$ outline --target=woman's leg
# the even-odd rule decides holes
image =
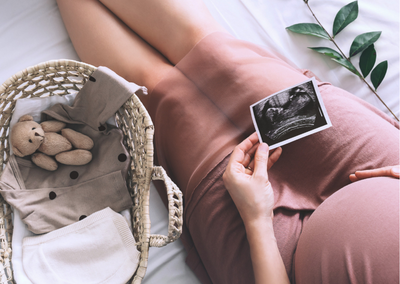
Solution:
[[[205,36],[215,31],[226,31],[211,15],[202,0],[193,0],[189,1],[185,0],[132,0],[99,0],[106,6],[125,23],[152,46],[164,55],[171,63],[176,64],[191,50],[193,46]]]
[[[137,35],[102,4],[95,0],[57,0],[63,20],[76,51],[82,61],[98,66],[100,65],[108,67],[129,81],[145,86],[151,91],[159,80],[173,67],[160,53],[150,46]]]

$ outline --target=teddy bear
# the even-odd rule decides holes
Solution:
[[[83,134],[68,128],[65,128],[66,124],[62,122],[54,120],[45,121],[40,124],[34,121],[32,116],[24,114],[12,128],[10,136],[10,142],[13,153],[17,156],[22,157],[33,154],[31,158],[33,163],[42,168],[51,171],[55,171],[58,167],[57,162],[68,165],[84,165],[90,162],[92,158],[92,154],[89,150],[94,146],[93,140],[89,137]],[[61,131],[61,135],[57,133]]]

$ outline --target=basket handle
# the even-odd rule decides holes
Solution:
[[[176,185],[172,181],[163,168],[159,166],[154,166],[151,176],[152,180],[163,180],[165,184],[167,192],[168,202],[169,219],[168,232],[168,236],[161,235],[155,234],[150,235],[149,243],[150,247],[162,247],[178,239],[182,233],[183,215],[183,208],[182,193]]]

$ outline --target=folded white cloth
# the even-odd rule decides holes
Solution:
[[[136,248],[134,238],[124,217],[110,209],[106,208],[91,215],[78,222],[43,235],[23,238],[23,267],[28,278],[34,283],[46,284],[63,283],[87,283],[98,284],[102,283],[113,284],[126,283],[133,275],[138,265],[140,254]]]

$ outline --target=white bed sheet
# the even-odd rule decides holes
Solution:
[[[285,27],[302,22],[315,22],[302,0],[203,0],[215,18],[230,32],[238,38],[248,40],[266,47],[280,54],[295,65],[312,70],[319,78],[349,91],[387,113],[389,113],[380,102],[358,78],[332,61],[308,49],[308,46],[332,46],[326,41],[312,37],[294,34],[286,31]],[[45,61],[64,58],[79,60],[62,22],[55,0],[1,0],[0,8],[0,83],[22,69]],[[399,0],[391,0],[380,2],[373,0],[359,0],[359,18],[338,35],[336,39],[346,53],[355,36],[361,33],[378,30],[383,31],[381,37],[375,45],[377,52],[377,62],[388,60],[389,64],[388,74],[377,91],[389,107],[399,116]],[[146,276],[143,283],[200,283],[184,262],[186,255],[180,240],[163,248],[151,248]],[[152,224],[151,233],[158,234],[167,232],[167,212],[152,185],[150,200],[150,213]],[[336,12],[351,1],[335,0],[314,1],[310,0],[310,4],[326,28],[330,30]]]

